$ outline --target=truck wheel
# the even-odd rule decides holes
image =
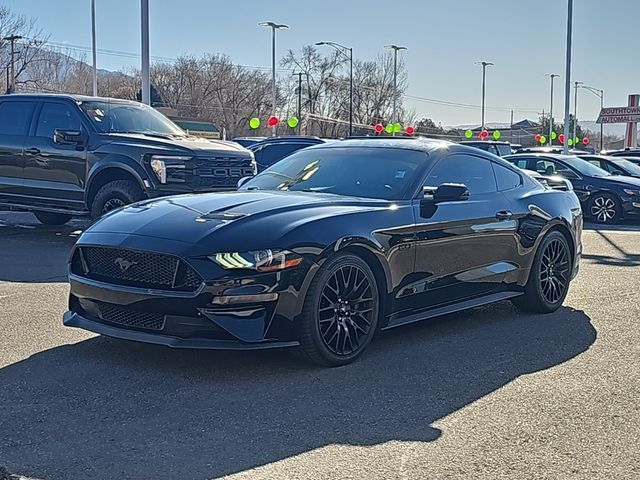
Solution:
[[[39,222],[45,225],[54,225],[56,226],[63,225],[70,221],[73,215],[39,211],[34,211],[33,214],[37,218]]]
[[[137,183],[131,180],[114,180],[103,185],[96,194],[91,205],[91,214],[92,218],[96,219],[110,211],[127,205],[143,199],[144,195]]]

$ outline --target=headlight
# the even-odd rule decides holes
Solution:
[[[275,251],[268,249],[263,250],[253,251],[242,253],[236,252],[220,253],[207,257],[223,268],[228,269],[249,269],[264,272],[278,271],[297,266],[302,263],[303,257],[291,252],[284,250]]]
[[[185,167],[184,163],[192,158],[188,156],[176,156],[152,155],[150,161],[150,165],[158,180],[164,185],[167,181],[167,169],[184,169]]]
[[[634,196],[640,196],[640,190],[628,189],[623,189],[624,192],[629,195]]]

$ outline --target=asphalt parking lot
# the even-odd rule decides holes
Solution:
[[[511,478],[640,479],[640,224],[585,231],[582,270],[562,309],[552,315],[521,315],[507,302],[399,329],[379,337],[360,361],[340,369],[323,369],[301,364],[284,351],[244,352],[181,351],[108,339],[60,325],[67,298],[66,257],[83,223],[78,221],[63,227],[40,227],[30,215],[0,212],[0,466],[13,474],[41,479],[206,479],[228,475],[234,478],[498,479]]]

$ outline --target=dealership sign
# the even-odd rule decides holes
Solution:
[[[633,94],[628,96],[628,106],[624,107],[612,107],[602,108],[599,116],[597,122],[601,124],[622,123],[627,123],[625,139],[625,147],[629,148],[633,148],[637,146],[637,126],[640,121],[640,95]]]

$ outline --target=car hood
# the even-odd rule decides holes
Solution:
[[[598,179],[614,187],[624,188],[627,187],[636,188],[640,188],[640,179],[638,178],[627,176],[615,176],[611,176],[603,177],[598,177]]]
[[[292,229],[315,220],[342,215],[388,208],[393,202],[317,193],[264,191],[242,191],[236,192],[173,196],[141,202],[108,214],[88,229],[86,233],[124,234],[158,238],[195,244],[202,243],[204,247],[218,251],[254,249],[288,246],[283,238]]]
[[[224,141],[210,140],[195,137],[175,138],[177,139],[155,137],[142,134],[136,134],[128,133],[124,134],[118,133],[110,133],[105,135],[114,143],[133,146],[155,147],[159,150],[169,150],[173,152],[186,153],[191,153],[195,155],[207,154],[209,152],[217,154],[243,154],[250,156],[249,151],[237,143]]]

